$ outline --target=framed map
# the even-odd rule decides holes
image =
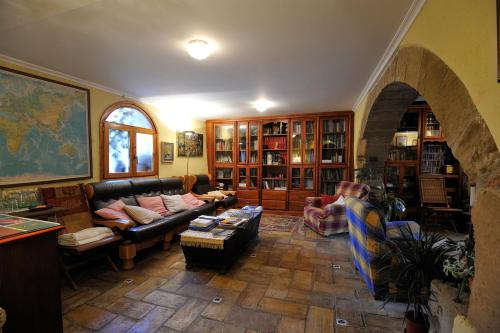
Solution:
[[[68,84],[32,75],[6,68],[0,66],[0,187],[22,185],[88,178],[92,178],[92,164],[90,140],[90,90]]]

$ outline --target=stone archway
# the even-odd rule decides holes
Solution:
[[[383,163],[386,157],[388,145],[402,115],[418,94],[422,95],[429,104],[440,123],[449,146],[469,178],[477,187],[477,198],[472,213],[472,217],[476,238],[476,272],[467,316],[478,332],[492,332],[500,328],[500,285],[497,280],[500,275],[500,220],[498,210],[500,206],[500,153],[486,124],[477,109],[465,86],[453,71],[435,54],[421,47],[411,46],[399,49],[389,65],[370,92],[368,96],[361,128],[361,138],[358,144],[358,163]]]

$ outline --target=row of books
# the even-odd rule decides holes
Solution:
[[[216,152],[216,161],[220,163],[232,163],[232,152]]]
[[[322,148],[325,149],[329,149],[338,148],[336,149],[344,148],[346,143],[345,134],[324,134],[322,140]]]
[[[264,149],[287,149],[287,138],[285,137],[264,137],[263,143]]]
[[[287,184],[286,180],[264,180],[263,183],[264,190],[265,189],[283,190],[287,190]]]
[[[345,120],[324,120],[323,123],[323,133],[328,132],[328,133],[335,132],[345,132]]]
[[[216,178],[222,179],[223,178],[232,178],[233,176],[233,170],[230,168],[226,168],[222,169],[217,169],[216,172]]]
[[[336,150],[334,151],[329,151],[323,152],[323,158],[321,162],[322,163],[343,163],[345,162],[344,155],[344,151],[342,150]]]
[[[217,226],[221,221],[221,219],[213,216],[204,215],[200,215],[199,217],[194,220],[190,222],[189,229],[198,231],[202,231],[207,232],[211,230]]]
[[[217,139],[216,142],[215,147],[216,151],[219,150],[232,150],[233,148],[233,140],[231,139]]]

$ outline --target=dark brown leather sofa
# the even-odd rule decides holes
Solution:
[[[157,243],[163,241],[163,250],[169,250],[172,238],[177,234],[187,229],[190,221],[203,214],[212,215],[216,209],[215,203],[206,201],[205,204],[192,210],[188,210],[171,215],[146,225],[137,225],[125,220],[104,220],[94,215],[95,224],[107,226],[122,234],[123,240],[119,247],[119,256],[122,262],[122,269],[132,269],[134,265],[134,258],[139,250],[150,247]],[[91,210],[95,211],[105,207],[120,199],[127,205],[138,205],[136,198],[140,196],[149,196],[185,194],[183,177],[173,177],[171,178],[148,178],[121,180],[114,180],[87,184],[85,188]]]

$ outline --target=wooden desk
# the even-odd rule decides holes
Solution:
[[[4,231],[0,241],[0,305],[7,313],[7,321],[3,329],[3,333],[34,332],[62,332],[62,322],[60,288],[60,278],[58,258],[58,246],[57,239],[59,231],[64,228],[59,224],[39,221],[22,219],[26,224],[22,227],[27,230],[18,229],[22,232],[9,234],[4,230],[15,229],[3,224],[0,228]],[[6,215],[0,215],[0,219],[6,219]],[[30,225],[35,227],[30,230]]]

